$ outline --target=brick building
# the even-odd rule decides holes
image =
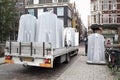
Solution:
[[[118,41],[118,39],[120,32],[120,28],[119,30],[120,26],[120,0],[91,0],[91,28],[101,27],[103,28],[103,32],[102,33],[107,41],[108,39],[112,41],[113,43]]]

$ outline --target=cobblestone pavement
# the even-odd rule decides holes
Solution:
[[[114,76],[111,75],[110,71],[106,65],[99,65],[87,64],[86,61],[86,56],[82,56],[80,57],[75,61],[77,62],[74,62],[61,76],[56,80],[114,80]],[[78,50],[80,50],[79,54],[84,55],[84,47],[83,46]]]

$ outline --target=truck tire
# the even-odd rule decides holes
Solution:
[[[79,50],[76,50],[76,55],[78,55]]]
[[[22,66],[25,68],[29,68],[31,66],[25,65]]]
[[[66,62],[69,63],[70,61],[70,54],[66,54]]]

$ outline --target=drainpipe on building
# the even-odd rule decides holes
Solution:
[[[100,11],[98,14],[98,25],[100,25]]]

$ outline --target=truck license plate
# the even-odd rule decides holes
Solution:
[[[25,61],[30,61],[31,63],[32,59],[31,57],[22,57],[22,60]]]

